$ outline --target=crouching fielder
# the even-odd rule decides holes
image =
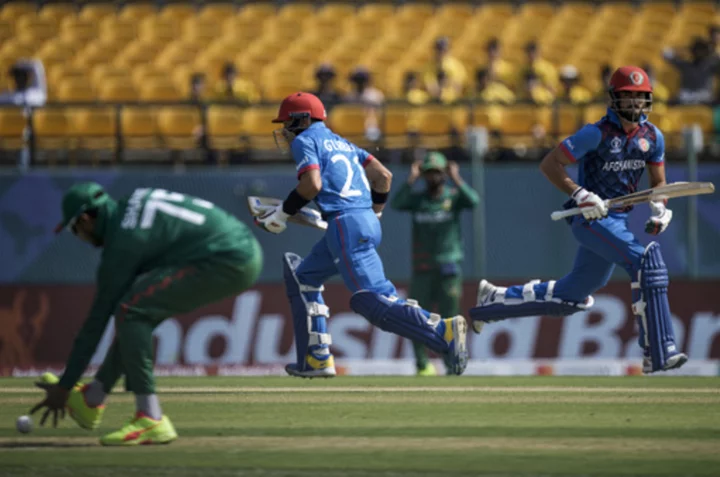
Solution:
[[[621,265],[631,277],[632,307],[639,326],[639,344],[644,349],[643,373],[680,368],[687,360],[687,356],[679,352],[675,341],[667,295],[668,273],[657,242],[643,246],[628,229],[628,214],[631,207],[620,210],[608,210],[604,200],[635,192],[644,169],[648,165],[650,185],[656,187],[666,184],[664,164],[664,139],[660,130],[646,119],[652,103],[652,89],[646,72],[636,67],[626,66],[614,71],[609,84],[610,105],[605,116],[595,124],[586,125],[574,135],[566,139],[542,160],[541,170],[554,185],[571,196],[565,208],[581,207],[583,214],[568,219],[575,237],[580,244],[572,271],[560,280],[541,283],[537,281],[507,288],[495,286],[484,280],[479,285],[477,306],[470,311],[474,330],[479,333],[484,323],[508,318],[543,314],[565,316],[590,308],[594,302],[591,293],[606,285],[616,264]],[[645,232],[655,235],[665,231],[673,215],[663,202],[650,202],[652,214],[646,225]],[[578,184],[568,176],[564,166],[577,162],[579,166]]]
[[[376,250],[380,244],[382,235],[379,219],[390,189],[391,173],[370,154],[331,132],[325,125],[326,114],[322,101],[309,93],[296,93],[284,99],[274,122],[284,124],[275,134],[278,147],[288,143],[297,166],[298,186],[292,190],[283,204],[256,219],[256,224],[267,231],[277,234],[285,231],[287,219],[312,200],[316,203],[328,224],[327,232],[304,259],[292,253],[284,254],[284,279],[293,317],[298,362],[285,366],[288,374],[301,377],[330,377],[336,374],[333,356],[330,351],[331,338],[327,326],[329,311],[322,298],[323,282],[339,273],[353,294],[350,301],[351,309],[379,328],[422,343],[432,350],[449,356],[452,373],[461,375],[467,365],[466,334],[467,321],[461,316],[443,319],[424,310],[415,301],[399,299],[393,284],[386,279],[381,260]]]

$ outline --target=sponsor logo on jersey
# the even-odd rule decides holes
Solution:
[[[323,140],[323,147],[328,151],[332,151],[336,150],[346,152],[353,152],[351,145],[343,141],[330,139]]]
[[[602,170],[607,172],[608,171],[617,172],[629,170],[636,170],[641,169],[645,167],[645,161],[641,159],[629,159],[631,160],[616,161],[606,162],[603,166]]]
[[[643,152],[648,152],[650,148],[650,145],[647,139],[643,138],[640,138],[638,142],[639,149]]]
[[[133,193],[128,201],[128,204],[121,224],[121,228],[126,229],[132,229],[137,226],[139,214],[142,207],[142,201],[150,189],[146,188],[136,189]]]
[[[439,223],[450,221],[452,219],[452,215],[449,211],[443,210],[438,211],[428,212],[420,212],[413,215],[414,222],[422,224],[426,224]]]
[[[568,138],[565,142],[566,147],[571,151],[575,149],[575,147],[571,140],[569,139]]]
[[[622,151],[622,140],[618,137],[613,137],[610,142],[610,152],[614,154],[616,154]]]

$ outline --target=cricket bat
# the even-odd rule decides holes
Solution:
[[[297,224],[322,230],[326,230],[328,225],[322,218],[318,210],[308,207],[304,207],[288,219],[288,221]],[[270,209],[275,207],[283,202],[281,199],[269,197],[252,196],[248,196],[247,199],[248,208],[252,216],[255,217],[262,215]]]
[[[715,188],[712,182],[677,182],[653,188],[637,192],[605,201],[609,209],[620,208],[645,202],[667,200],[665,199],[714,193]],[[565,210],[552,212],[551,216],[552,220],[557,221],[571,216],[583,214],[579,207]]]

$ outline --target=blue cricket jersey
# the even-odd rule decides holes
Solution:
[[[593,124],[588,124],[560,144],[561,149],[571,161],[579,163],[578,184],[605,199],[609,199],[635,192],[646,165],[660,165],[664,163],[664,137],[660,130],[643,116],[638,127],[630,133],[625,133],[617,114],[609,108],[605,117]]]
[[[298,180],[302,174],[311,169],[319,169],[322,177],[322,189],[314,200],[323,215],[351,209],[370,209],[372,205],[370,186],[363,167],[373,159],[373,155],[335,134],[321,122],[316,122],[294,139],[291,145],[292,156],[296,164]]]

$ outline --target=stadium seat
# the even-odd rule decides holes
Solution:
[[[23,15],[36,13],[38,8],[36,2],[6,2],[0,10],[0,19],[6,20],[15,21]]]
[[[157,56],[155,60],[155,65],[161,68],[171,69],[176,65],[193,63],[201,49],[200,45],[192,43],[188,43],[182,40],[178,40],[167,45]]]
[[[155,5],[150,3],[128,3],[123,6],[118,15],[120,19],[135,21],[138,21],[149,16],[155,15],[158,11]]]
[[[309,3],[297,3],[291,2],[280,8],[276,16],[278,20],[288,20],[296,22],[299,19],[307,18],[315,14],[315,9],[313,5]]]
[[[148,43],[153,42],[158,42],[169,43],[179,36],[179,24],[178,20],[171,18],[165,18],[157,16],[150,16],[141,20],[139,26],[139,38]]]
[[[585,106],[583,113],[583,122],[586,124],[594,123],[598,121],[606,115],[607,109],[607,105],[603,103],[596,103]]]
[[[180,3],[176,4],[166,4],[161,10],[158,16],[163,19],[170,19],[180,24],[184,20],[197,14],[197,10],[193,5],[184,3]]]
[[[42,41],[47,40],[56,36],[58,31],[58,26],[55,20],[51,18],[41,18],[33,14],[26,14],[16,20],[15,30],[17,36],[25,34],[34,39]]]
[[[168,149],[179,150],[193,149],[197,147],[197,139],[195,135],[197,129],[201,124],[200,112],[199,108],[190,106],[180,106],[178,107],[165,107],[160,110],[158,114],[158,130],[165,145]]]
[[[99,21],[109,16],[115,16],[118,10],[116,5],[108,2],[109,3],[89,3],[84,5],[80,11],[79,18],[86,20]]]
[[[495,131],[500,129],[502,117],[504,106],[490,105],[491,106],[474,105],[472,111],[470,124],[475,127],[481,127],[485,128],[489,131]]]
[[[5,150],[17,150],[22,149],[24,142],[23,135],[27,121],[22,108],[1,107],[0,110],[0,149]]]
[[[413,121],[412,125],[420,135],[420,146],[427,148],[444,148],[450,146],[453,141],[453,136],[464,131],[468,123],[468,108],[461,106],[456,108],[444,106],[423,106],[416,109],[413,113],[412,117]]]
[[[93,68],[94,66],[102,64],[107,64],[110,57],[117,51],[118,45],[114,43],[94,42],[89,44],[77,54],[73,62],[75,66],[83,67],[89,70]]]
[[[150,78],[146,83],[139,85],[140,97],[141,101],[156,102],[167,102],[178,101],[182,99],[179,92],[171,80],[167,78]]]
[[[364,19],[377,20],[386,19],[393,16],[395,12],[395,8],[392,4],[372,3],[368,3],[362,5],[358,10],[356,16],[360,19]]]
[[[87,77],[87,70],[84,68],[80,68],[70,64],[57,64],[46,68],[46,75],[48,83],[49,92],[53,92],[56,86],[63,80],[67,78],[78,78],[82,79]]]
[[[66,40],[74,43],[80,46],[84,46],[88,41],[97,37],[97,31],[98,27],[96,22],[91,19],[85,19],[73,16],[71,17],[64,18],[60,24],[60,37]]]
[[[95,95],[90,79],[85,77],[81,78],[71,78],[64,78],[58,85],[57,90],[57,97],[59,101],[68,102],[91,102],[96,100]]]
[[[216,150],[237,150],[244,149],[245,145],[243,138],[245,132],[243,122],[243,114],[240,108],[233,106],[221,106],[215,105],[209,107],[207,111],[207,135],[210,148]]]
[[[72,144],[68,119],[65,110],[53,108],[45,108],[36,110],[33,116],[33,127],[36,146],[40,149],[50,149],[57,150],[70,148]]]
[[[111,16],[101,20],[98,31],[99,31],[99,38],[109,43],[114,43],[124,45],[137,38],[137,21],[125,19],[124,20]]]
[[[56,4],[45,4],[41,9],[38,15],[41,18],[47,18],[52,19],[55,23],[59,23],[63,18],[77,14],[78,11],[76,6],[71,3],[60,3]]]
[[[277,11],[272,3],[244,3],[238,12],[235,17],[243,21],[250,23],[262,23],[263,20],[275,15]]]
[[[513,147],[517,145],[523,145],[528,146],[532,141],[532,134],[535,127],[541,124],[538,114],[538,108],[534,105],[515,105],[510,107],[506,107],[503,111],[500,126],[500,131],[502,134],[502,142],[505,147]]]
[[[273,136],[273,131],[281,126],[271,122],[277,115],[277,107],[252,107],[245,110],[243,116],[243,123],[250,142],[251,148],[262,150],[275,149],[276,145]]]
[[[156,118],[152,108],[144,107],[123,107],[121,111],[121,123],[123,147],[127,149],[153,149],[159,147]]]
[[[130,78],[112,77],[107,77],[102,80],[100,84],[96,83],[98,92],[99,92],[98,96],[101,101],[116,103],[130,102],[134,102],[139,99],[139,95],[129,79]]]
[[[405,148],[410,144],[408,134],[410,131],[409,122],[413,108],[401,105],[387,105],[383,110],[382,121],[381,121],[383,136],[383,142],[386,148],[391,149]]]
[[[234,16],[237,12],[236,5],[229,3],[209,3],[202,8],[197,16],[200,20],[208,20],[219,23],[230,17]]]
[[[114,150],[117,146],[117,126],[116,113],[115,108],[73,108],[68,111],[68,115],[70,122],[70,129],[75,140],[74,147],[87,150]]]
[[[668,109],[667,116],[671,129],[666,132],[673,133],[680,133],[684,128],[698,125],[704,133],[712,133],[714,130],[713,117],[713,113],[711,108],[707,106],[675,106]]]
[[[569,135],[573,134],[581,127],[582,117],[580,108],[573,105],[559,105],[555,108],[547,108],[544,110],[538,110],[539,120],[549,135],[560,136],[562,140]]]
[[[207,45],[213,40],[220,37],[222,33],[221,24],[216,20],[204,18],[206,19],[203,19],[192,17],[185,20],[182,25],[181,34],[181,38],[185,41],[202,45]]]
[[[361,146],[368,141],[365,138],[366,112],[366,107],[359,105],[339,105],[333,108],[329,114],[328,123],[329,127],[337,134]],[[382,113],[379,113],[380,118]]]
[[[14,37],[14,23],[9,20],[0,19],[0,42],[4,42]]]

